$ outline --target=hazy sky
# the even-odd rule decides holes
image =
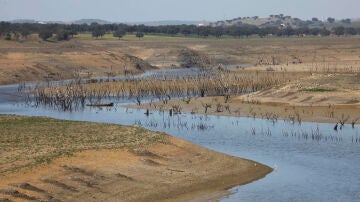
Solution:
[[[266,17],[271,14],[283,14],[304,19],[309,19],[313,17],[324,19],[330,16],[337,18],[359,18],[360,0],[257,0],[159,0],[61,0],[0,0],[0,21],[17,19],[54,20],[68,21],[86,18],[97,18],[111,21],[120,22],[152,21],[165,20],[199,20],[214,21],[227,19],[231,19],[236,17],[255,16]]]

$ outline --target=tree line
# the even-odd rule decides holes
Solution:
[[[261,37],[265,37],[270,35],[277,36],[296,36],[315,35],[328,36],[332,34],[337,36],[346,35],[360,35],[360,28],[339,26],[331,29],[323,28],[316,28],[302,27],[298,28],[286,27],[281,27],[271,26],[262,28],[252,25],[248,25],[224,27],[201,26],[191,25],[175,25],[153,26],[138,25],[116,24],[105,24],[103,25],[95,23],[89,24],[72,24],[68,25],[62,24],[51,24],[29,23],[18,23],[0,22],[0,38],[8,40],[16,40],[22,38],[26,38],[32,34],[37,34],[41,39],[46,40],[53,37],[57,40],[68,40],[79,33],[91,33],[94,38],[100,38],[109,33],[113,34],[113,36],[119,38],[119,39],[128,33],[134,33],[139,39],[146,34],[160,34],[174,36],[196,36],[205,38],[211,36],[219,38],[225,35],[235,37],[248,37],[253,35],[257,35]]]

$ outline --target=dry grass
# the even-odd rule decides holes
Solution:
[[[136,127],[129,127],[107,124],[102,124],[82,122],[66,121],[40,117],[25,117],[9,115],[0,115],[0,149],[0,175],[15,171],[21,168],[42,163],[48,163],[53,159],[57,157],[71,155],[75,152],[86,150],[105,149],[111,149],[136,146],[145,145],[164,140],[162,134],[148,131],[142,128]]]

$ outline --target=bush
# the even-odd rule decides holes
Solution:
[[[56,33],[56,37],[58,41],[69,40],[69,34],[70,36],[69,32],[68,32],[64,30],[60,30]]]
[[[46,40],[52,37],[53,35],[54,34],[50,31],[48,30],[44,30],[40,31],[38,35],[42,40]]]
[[[10,33],[7,33],[5,37],[5,40],[11,40],[12,36]]]

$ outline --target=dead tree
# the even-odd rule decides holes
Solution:
[[[213,106],[211,104],[203,103],[202,104],[203,108],[204,106],[204,112],[206,115],[208,108],[210,108]]]

